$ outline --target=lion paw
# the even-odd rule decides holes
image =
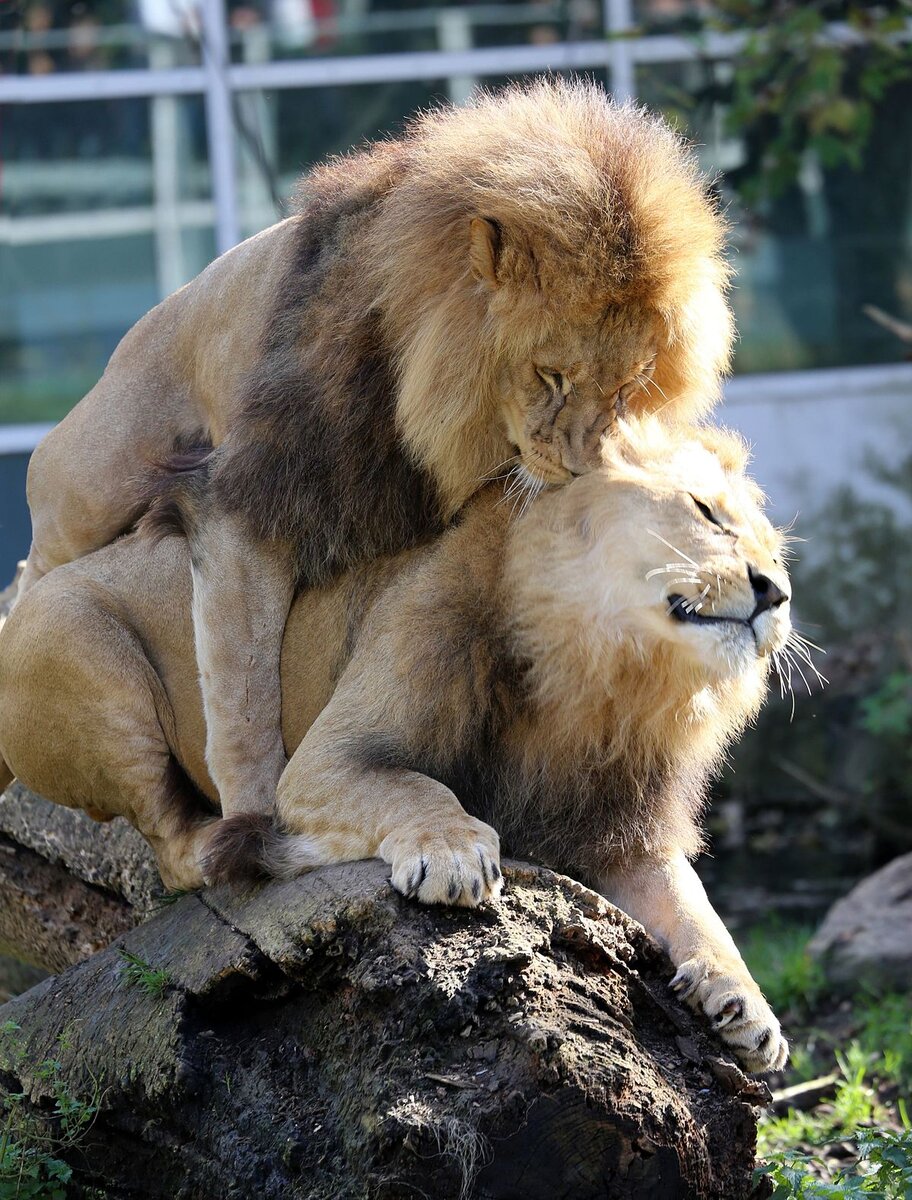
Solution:
[[[471,907],[496,899],[502,890],[503,882],[499,864],[499,838],[495,829],[465,813],[460,819],[443,820],[436,828],[399,830],[387,836],[379,849],[380,856],[392,866],[391,883],[401,894],[428,904],[442,904]]]
[[[788,1043],[782,1035],[779,1022],[746,969],[733,964],[722,964],[700,958],[693,958],[680,965],[669,987],[694,1010],[703,1012],[720,1038],[731,1050],[745,1068],[752,1073],[764,1073],[781,1069],[788,1059]]]

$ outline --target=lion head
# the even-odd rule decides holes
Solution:
[[[528,488],[563,482],[598,466],[601,439],[618,417],[667,410],[668,417],[693,418],[712,404],[729,357],[733,326],[724,296],[729,271],[723,259],[724,223],[692,153],[665,123],[632,104],[618,105],[595,85],[548,81],[481,96],[464,109],[445,108],[419,116],[401,141],[377,148],[377,171],[393,177],[370,235],[371,310],[380,313],[395,353],[399,385],[396,424],[412,455],[434,475],[446,510],[458,509],[485,476],[510,464]]]
[[[738,436],[715,428],[677,434],[655,417],[621,420],[615,435],[602,443],[600,468],[539,498],[517,522],[509,543],[507,575],[515,602],[517,637],[542,702],[557,727],[575,739],[589,729],[596,740],[605,725],[605,704],[611,704],[611,734],[618,747],[636,744],[641,752],[668,754],[671,742],[702,760],[713,757],[758,710],[772,663],[790,638],[790,583],[783,561],[783,538],[763,513],[760,489],[746,476],[747,450]]]

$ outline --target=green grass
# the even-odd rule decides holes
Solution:
[[[773,1007],[785,1020],[792,1043],[789,1082],[839,1071],[831,1096],[808,1112],[790,1109],[785,1115],[760,1118],[757,1150],[763,1160],[757,1172],[768,1176],[774,1185],[774,1200],[832,1200],[836,1197],[879,1197],[883,1200],[912,1200],[912,1132],[906,1099],[912,1089],[912,1007],[906,994],[857,993],[849,1007],[830,994],[820,966],[805,952],[812,930],[806,926],[767,922],[741,936],[741,948],[750,970]],[[834,1141],[851,1141],[858,1146],[860,1160],[825,1181],[825,1162],[815,1151]]]
[[[740,938],[740,948],[748,968],[774,1010],[781,1015],[788,1012],[803,1015],[813,1010],[826,991],[826,981],[819,963],[808,955],[806,947],[814,928],[774,920],[753,928]]]
[[[872,1063],[870,1057],[857,1042],[852,1042],[843,1054],[837,1054],[837,1063],[842,1077],[835,1085],[831,1102],[819,1109],[807,1112],[790,1109],[785,1116],[762,1118],[758,1132],[758,1153],[764,1156],[806,1145],[821,1146],[833,1140],[852,1137],[862,1128],[885,1120],[888,1114],[878,1101],[871,1072]]]
[[[860,1158],[858,1164],[836,1173],[831,1182],[823,1181],[814,1170],[815,1160],[813,1156],[777,1156],[770,1162],[757,1169],[756,1177],[767,1175],[775,1187],[770,1200],[836,1200],[856,1197],[868,1200],[908,1200],[912,1197],[912,1134],[908,1114],[904,1111],[904,1128],[898,1132],[879,1130],[867,1131],[858,1135]]]
[[[161,996],[171,980],[166,970],[154,968],[143,959],[121,947],[119,951],[120,956],[124,963],[122,978],[128,985],[138,987],[147,995],[153,997]]]

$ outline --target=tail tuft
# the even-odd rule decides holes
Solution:
[[[224,818],[218,823],[210,839],[201,866],[207,884],[248,882],[266,879],[272,874],[268,864],[281,835],[275,830],[272,817],[264,814],[242,813]]]

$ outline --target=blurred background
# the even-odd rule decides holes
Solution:
[[[733,303],[741,336],[722,417],[753,442],[756,473],[781,524],[795,520],[794,573],[799,628],[829,653],[812,655],[828,687],[800,660],[719,784],[711,822],[714,851],[700,863],[714,900],[755,949],[768,991],[792,971],[795,986],[777,999],[806,1022],[824,986],[803,945],[828,905],[861,877],[912,848],[912,236],[912,6],[905,0],[877,4],[734,0],[474,0],[0,0],[0,576],[10,577],[29,540],[24,481],[28,456],[39,437],[93,385],[123,332],[157,301],[198,273],[217,254],[282,217],[296,177],[318,158],[396,129],[416,109],[540,72],[584,74],[663,113],[693,139],[732,219]],[[909,1039],[908,1007],[896,999],[899,1024]],[[820,1066],[809,1050],[804,1074]]]

